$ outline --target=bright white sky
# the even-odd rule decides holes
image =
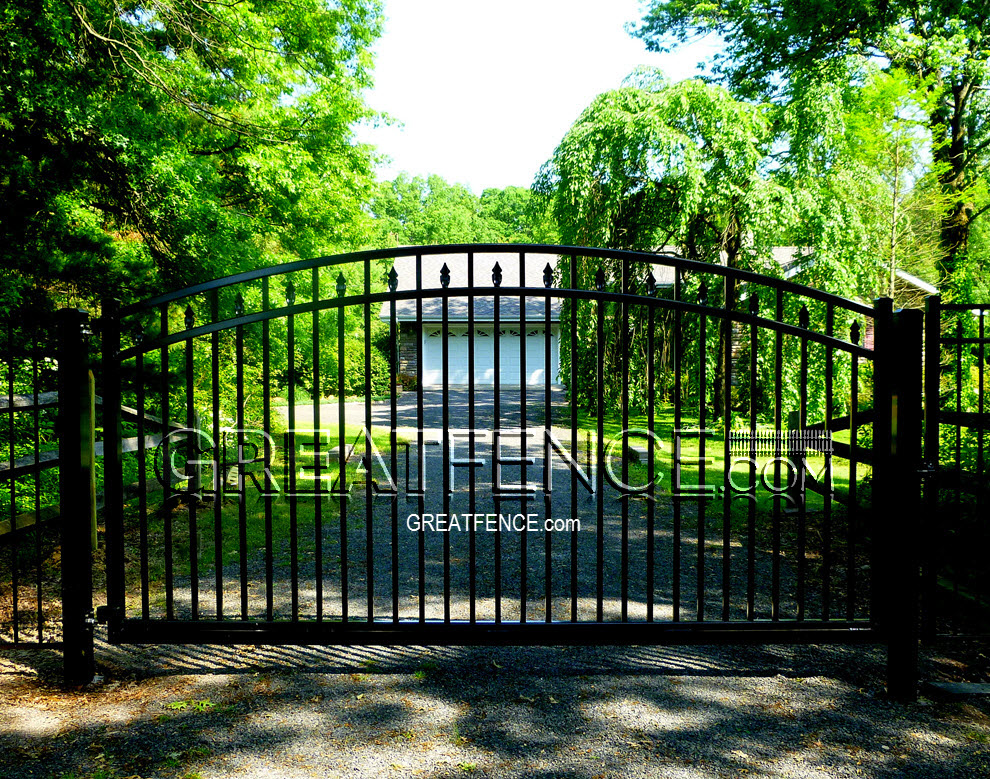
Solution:
[[[626,33],[623,25],[641,18],[638,0],[385,0],[386,30],[376,46],[375,88],[368,94],[369,105],[402,123],[392,127],[362,129],[358,137],[374,144],[392,163],[379,168],[380,179],[391,179],[402,170],[414,175],[438,174],[450,182],[465,184],[477,195],[487,187],[530,186],[539,168],[549,158],[567,130],[597,94],[617,87],[638,64],[660,67],[674,81],[698,74],[697,63],[712,56],[714,44],[699,43],[669,55],[647,53],[642,42]]]

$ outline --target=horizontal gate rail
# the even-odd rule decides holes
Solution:
[[[118,640],[123,643],[146,644],[198,643],[209,644],[235,644],[432,645],[441,644],[471,646],[498,645],[574,645],[603,646],[629,643],[677,645],[713,643],[757,644],[774,643],[814,644],[843,643],[876,643],[885,639],[875,628],[858,621],[809,621],[801,624],[790,622],[706,622],[700,625],[688,623],[610,623],[605,630],[600,622],[496,622],[430,619],[396,623],[390,620],[376,622],[354,621],[345,623],[306,621],[289,622],[256,620],[251,622],[202,620],[196,622],[159,620],[128,620],[122,625]]]
[[[990,429],[990,417],[986,413],[972,412],[962,412],[946,411],[944,410],[939,413],[939,419],[940,423],[957,427],[984,430]]]

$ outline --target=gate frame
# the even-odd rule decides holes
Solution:
[[[963,474],[959,444],[944,446],[941,441],[941,425],[954,428],[958,437],[963,429],[978,428],[977,443],[986,443],[989,412],[985,404],[987,385],[985,376],[990,336],[985,324],[990,317],[990,303],[968,303],[944,302],[939,294],[926,297],[925,342],[925,420],[924,440],[925,512],[928,517],[937,517],[941,492],[956,492],[955,502],[967,491],[964,482],[958,480]],[[960,631],[954,617],[959,616],[957,596],[953,595],[955,614],[950,613],[953,609],[945,608],[946,598],[940,591],[941,554],[951,555],[958,542],[949,533],[957,511],[949,503],[947,520],[925,526],[932,538],[922,561],[921,641],[930,646],[944,639],[969,639],[986,641],[990,636],[983,625],[976,632]],[[963,411],[961,398],[955,397],[956,408],[942,407],[941,386],[945,365],[942,361],[944,348],[951,355],[947,365],[953,366],[956,372],[952,394],[959,396],[964,347],[979,351],[982,361],[977,385],[983,394],[975,411]],[[964,335],[956,318],[954,327],[945,328],[951,321],[950,317],[959,317],[968,312],[979,318],[976,335]],[[980,458],[976,471],[977,480],[988,475],[987,460],[985,454],[980,468]],[[988,594],[985,589],[976,592],[977,602]],[[940,464],[945,455],[952,466]],[[946,617],[946,623],[939,625],[939,616]],[[949,628],[940,633],[940,626]]]
[[[669,644],[702,643],[714,639],[728,643],[758,643],[883,642],[888,646],[888,690],[893,697],[910,701],[916,696],[917,680],[919,566],[917,532],[921,431],[921,311],[892,312],[892,301],[880,298],[871,311],[876,326],[874,405],[874,521],[871,572],[872,595],[869,622],[855,628],[841,622],[645,623],[609,623],[607,632],[601,623],[473,623],[474,630],[466,631],[462,625],[419,621],[407,623],[306,623],[218,620],[197,620],[196,643],[260,643],[277,631],[278,643],[391,644],[443,641],[452,644],[581,644],[646,643]],[[164,295],[137,305],[150,307],[219,287],[332,264],[382,258],[414,254],[494,251],[555,253],[561,256],[624,259],[634,255],[646,261],[667,260],[677,271],[690,270],[767,284],[768,278],[743,271],[676,258],[582,247],[527,245],[453,245],[346,254],[251,271]],[[111,643],[155,643],[175,641],[175,624],[162,620],[143,621],[140,628],[123,618],[122,512],[110,509],[107,516],[107,607],[99,610],[100,621],[108,623]],[[104,425],[107,439],[105,474],[119,474],[121,464],[120,403],[120,318],[123,311],[115,301],[106,301],[103,312]],[[786,289],[826,303],[837,301],[848,307],[866,308],[815,289],[769,278],[779,290]],[[584,292],[561,287],[556,298],[626,301],[627,293]],[[122,504],[120,479],[108,477],[104,487],[107,509]],[[545,296],[548,292],[534,286],[502,290],[503,295]],[[707,314],[731,322],[735,317],[723,308],[705,306]],[[394,292],[369,296],[366,280],[365,298],[397,299]],[[876,505],[892,506],[881,523]],[[443,289],[444,298],[459,292]],[[421,299],[425,289],[417,289],[416,298]],[[877,543],[882,533],[887,543]]]
[[[58,312],[59,454],[59,491],[61,526],[61,560],[63,677],[67,685],[87,684],[95,677],[93,590],[93,516],[95,512],[95,494],[93,476],[95,468],[94,421],[95,397],[87,357],[86,338],[89,319],[87,312],[79,309],[63,309]]]

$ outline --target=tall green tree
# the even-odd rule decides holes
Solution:
[[[735,100],[725,88],[693,79],[670,85],[657,71],[640,71],[624,87],[599,95],[574,123],[540,173],[534,189],[549,203],[564,243],[650,251],[673,245],[693,259],[769,271],[769,249],[777,243],[781,211],[790,208],[788,193],[763,174],[772,136],[762,107]],[[600,271],[605,285],[617,286],[624,270],[618,262],[594,263],[578,259],[578,282],[590,288]],[[607,375],[618,376],[627,338],[617,317],[611,315],[605,361]],[[583,387],[594,387],[594,356],[571,347],[568,328],[563,328],[562,360],[579,359],[580,386],[575,389],[580,399]],[[579,318],[579,343],[594,342],[595,323],[590,310],[567,308],[563,315]],[[645,376],[642,350],[634,358],[633,376]],[[728,348],[728,328],[721,328],[719,350]],[[633,389],[633,401],[642,400],[643,387],[640,381]],[[622,388],[615,384],[609,387],[609,398],[620,398]],[[560,266],[567,279],[569,259]],[[639,321],[634,329],[641,332],[645,324]]]
[[[431,175],[425,178],[401,173],[393,181],[381,183],[369,206],[375,222],[375,242],[378,246],[415,245],[486,242],[494,240],[494,235],[480,217],[479,199],[464,185],[447,183],[441,176]]]
[[[559,240],[555,223],[551,215],[546,211],[530,189],[512,186],[503,189],[491,188],[483,190],[480,200],[481,215],[484,220],[495,228],[502,236],[499,240],[516,243],[556,244]]]
[[[548,201],[565,243],[652,251],[666,245],[677,245],[693,258],[717,262],[724,255],[730,265],[740,266],[753,244],[744,247],[744,233],[755,239],[759,225],[770,224],[760,215],[774,196],[760,172],[770,138],[768,121],[760,107],[734,99],[726,89],[694,79],[671,84],[657,71],[640,71],[621,88],[599,95],[574,123],[538,175],[535,190]]]
[[[780,0],[770,3],[741,0],[699,4],[691,0],[651,0],[647,14],[635,32],[653,50],[669,50],[698,34],[717,33],[725,42],[725,49],[716,62],[716,72],[738,93],[746,96],[779,94],[780,86],[797,74],[819,74],[844,67],[844,60],[851,55],[878,59],[909,74],[928,97],[927,128],[931,134],[940,187],[951,203],[941,217],[940,232],[943,254],[939,269],[949,280],[966,254],[971,224],[987,210],[973,199],[973,186],[987,172],[987,114],[978,107],[986,81],[990,49],[985,38],[989,10],[985,3],[910,0],[809,3],[798,0]]]
[[[832,78],[797,73],[787,84],[785,97],[773,113],[776,141],[772,176],[792,194],[794,208],[785,227],[788,244],[814,248],[813,262],[802,271],[801,282],[844,296],[870,299],[889,294],[893,272],[903,268],[930,278],[933,261],[938,257],[938,229],[932,230],[931,215],[944,205],[933,186],[924,133],[918,133],[918,106],[909,82],[851,61],[849,70]]]
[[[859,205],[866,220],[876,223],[879,245],[870,248],[881,261],[883,276],[874,296],[886,295],[894,299],[897,294],[896,271],[903,270],[933,281],[937,279],[936,267],[940,256],[937,225],[939,216],[949,205],[937,186],[938,172],[930,163],[927,138],[922,126],[927,113],[910,78],[898,70],[882,71],[868,64],[855,86],[846,88],[845,131],[849,154],[860,166],[867,195]]]
[[[109,3],[96,0],[11,0],[0,12],[0,175],[0,260],[10,281],[0,291],[7,308],[54,297],[82,299],[108,294],[132,297],[229,273],[254,265],[354,245],[363,240],[362,207],[372,186],[371,151],[355,142],[353,128],[370,115],[361,93],[371,82],[370,45],[380,33],[380,0],[274,0],[264,3],[202,3],[191,0]]]
[[[381,183],[369,206],[374,220],[374,244],[379,247],[460,243],[515,243],[524,242],[553,243],[557,239],[552,223],[534,200],[530,190],[518,187],[485,189],[480,198],[463,185],[449,183],[439,176],[413,177],[401,172],[393,181]]]

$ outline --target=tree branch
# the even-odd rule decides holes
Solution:
[[[269,133],[270,128],[254,123],[235,120],[200,103],[189,99],[170,87],[138,50],[126,41],[103,35],[92,26],[79,4],[71,3],[73,13],[79,21],[86,33],[120,54],[119,59],[139,78],[154,89],[160,90],[176,103],[201,116],[209,123],[226,128],[242,136],[256,138],[269,143],[292,143],[292,136],[280,138]],[[129,58],[124,52],[130,53]]]
[[[191,149],[188,151],[192,154],[202,156],[210,156],[223,154],[227,154],[241,148],[242,145],[240,139],[232,144],[224,148],[211,150],[209,149]]]
[[[985,212],[990,208],[990,203],[988,203],[975,212],[974,214],[970,216],[969,221],[970,225]]]

